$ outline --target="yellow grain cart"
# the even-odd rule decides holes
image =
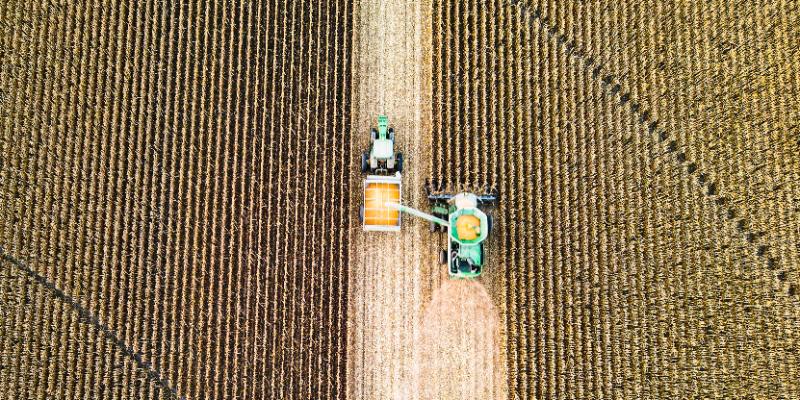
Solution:
[[[368,175],[364,182],[364,202],[360,209],[360,218],[364,231],[399,231],[401,227],[401,212],[397,209],[385,206],[389,203],[397,204],[401,203],[401,175],[399,172],[392,176]]]

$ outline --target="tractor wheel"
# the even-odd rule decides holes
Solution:
[[[436,229],[441,232],[447,232],[447,228],[444,226],[437,224],[436,223],[437,227]],[[441,219],[446,220],[447,220],[447,216],[436,213],[433,213],[434,216]]]
[[[370,132],[371,141],[375,141],[377,138],[378,137],[378,133],[377,129],[373,128],[371,128],[371,134]]]
[[[395,140],[395,135],[394,128],[388,128],[388,135],[390,140],[393,141]]]
[[[396,154],[395,163],[395,171],[398,172],[402,173],[403,169],[403,155],[400,151]]]
[[[440,264],[446,264],[447,262],[448,255],[447,254],[447,250],[441,250],[439,254],[439,260]]]
[[[364,173],[368,172],[369,168],[369,156],[367,152],[363,152],[361,156],[361,172]]]

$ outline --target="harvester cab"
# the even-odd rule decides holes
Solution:
[[[403,156],[401,152],[395,153],[394,149],[395,135],[394,128],[389,127],[388,121],[388,117],[381,114],[378,118],[378,124],[377,128],[371,128],[370,137],[370,149],[361,154],[361,169],[362,173],[377,174],[385,174],[402,172],[403,166]]]

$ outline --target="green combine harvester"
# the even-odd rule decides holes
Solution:
[[[477,195],[467,192],[463,192],[455,195],[443,194],[427,194],[432,206],[432,215],[404,205],[396,203],[387,202],[386,207],[395,209],[430,221],[432,232],[445,231],[448,235],[448,247],[440,253],[439,258],[440,262],[447,265],[449,275],[456,278],[474,278],[481,274],[485,261],[485,255],[484,242],[491,232],[492,228],[492,218],[478,208],[479,204],[493,204],[496,200],[496,194]]]

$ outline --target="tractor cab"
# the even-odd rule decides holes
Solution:
[[[388,117],[381,114],[378,118],[378,124],[377,128],[373,127],[370,132],[370,149],[361,154],[361,169],[362,173],[386,175],[401,172],[403,168],[403,157],[402,153],[394,151],[395,135],[394,128],[389,127]]]
[[[394,144],[393,140],[387,139],[375,139],[372,144],[372,157],[381,160],[386,160],[394,156]]]

